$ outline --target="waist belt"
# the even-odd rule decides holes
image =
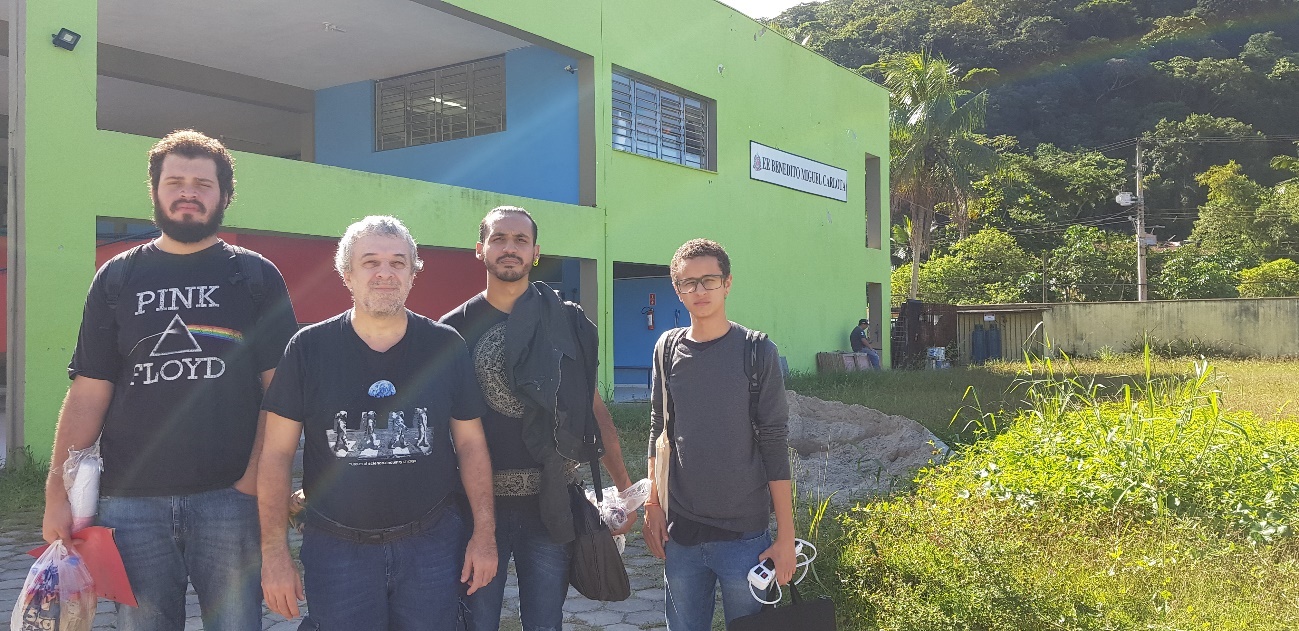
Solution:
[[[541,469],[537,468],[527,469],[508,469],[493,471],[493,494],[497,497],[525,497],[539,495],[541,486]],[[579,483],[580,479],[576,471],[578,464],[574,462],[565,463],[565,477],[568,483]]]
[[[359,529],[346,526],[330,519],[309,507],[305,510],[308,514],[306,522],[309,529],[317,529],[354,543],[373,545],[386,544],[413,535],[421,533],[433,527],[451,506],[449,493],[431,509],[417,520],[394,527],[379,529]]]

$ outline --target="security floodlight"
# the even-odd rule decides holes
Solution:
[[[81,37],[78,33],[72,31],[66,28],[61,28],[60,31],[52,36],[52,43],[56,46],[71,51],[75,48]]]
[[[1116,203],[1126,207],[1131,206],[1138,203],[1139,199],[1130,192],[1120,192],[1115,198]]]

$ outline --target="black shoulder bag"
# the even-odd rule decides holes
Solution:
[[[788,585],[791,596],[791,604],[784,606],[764,605],[763,609],[758,613],[736,619],[727,625],[727,631],[787,631],[795,628],[801,631],[836,631],[837,626],[833,601],[824,597],[806,601],[802,599],[796,586],[792,582]]]
[[[569,583],[580,593],[591,600],[604,601],[624,601],[631,593],[628,574],[611,532],[600,516],[598,509],[587,498],[580,485],[570,484],[569,489],[575,536],[569,568]],[[593,405],[594,393],[594,363],[587,363],[596,353],[595,349],[587,348],[582,344],[581,323],[574,320],[573,310],[570,309],[570,321],[578,338],[583,358],[584,376],[592,383],[584,397],[585,405]],[[601,453],[599,431],[591,412],[588,430],[594,432],[594,449],[590,464],[596,496],[603,501],[600,477],[599,453]]]

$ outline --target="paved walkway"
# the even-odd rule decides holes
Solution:
[[[637,527],[629,539],[624,558],[628,569],[633,592],[631,598],[622,602],[607,603],[588,600],[571,589],[564,606],[566,629],[573,631],[658,631],[664,629],[664,595],[661,563],[647,552]],[[9,617],[32,562],[25,552],[41,543],[38,526],[16,527],[0,533],[0,611],[4,614],[0,624],[7,626]],[[506,601],[501,626],[501,631],[519,631],[517,579],[511,571],[506,590]],[[288,621],[266,610],[263,619],[263,631],[295,631],[299,621]],[[114,628],[113,603],[101,599],[94,625],[95,630]],[[187,631],[202,629],[197,599],[192,590],[187,599]],[[26,523],[39,523],[39,515],[32,519],[21,519]],[[295,533],[289,542],[296,548],[299,542]]]

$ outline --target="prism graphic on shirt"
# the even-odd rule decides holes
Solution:
[[[227,364],[218,356],[194,357],[205,352],[198,340],[199,337],[242,344],[244,338],[240,331],[209,325],[189,325],[179,315],[175,315],[164,330],[160,333],[143,338],[137,344],[137,348],[152,338],[158,338],[149,354],[150,361],[135,363],[130,385],[145,385],[182,380],[217,379],[225,373]]]
[[[326,430],[326,437],[331,451],[337,458],[359,460],[380,460],[395,459],[414,454],[430,454],[432,450],[426,407],[413,408],[414,427],[408,426],[403,409],[389,412],[386,427],[377,427],[376,422],[377,413],[372,410],[362,412],[356,429],[349,429],[347,411],[341,410],[336,413],[332,427]]]

